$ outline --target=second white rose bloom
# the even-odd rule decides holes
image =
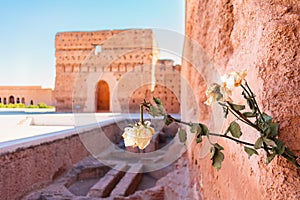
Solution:
[[[221,77],[222,85],[220,85],[216,83],[211,84],[208,88],[206,92],[207,99],[204,104],[211,105],[215,102],[232,102],[231,96],[232,94],[232,90],[236,87],[241,86],[242,82],[245,78],[247,74],[246,70],[242,70],[244,71],[236,72],[232,72],[228,74],[226,74]]]
[[[236,72],[232,72],[228,74],[223,75],[221,78],[223,85],[223,87],[225,87],[231,90],[233,90],[234,87],[237,87],[241,85],[243,80],[244,80],[247,75],[247,71],[245,70],[241,70],[243,71]]]
[[[151,123],[149,121],[145,121],[144,124],[139,123],[134,125],[133,127],[126,127],[124,131],[125,131],[122,135],[122,136],[124,139],[125,146],[131,146],[136,147],[136,145],[139,149],[143,149],[147,147],[152,139],[152,137],[155,133],[155,129],[150,126]]]

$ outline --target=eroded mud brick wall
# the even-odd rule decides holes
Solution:
[[[233,65],[235,70],[247,69],[248,73],[247,79],[258,99],[260,105],[265,112],[273,116],[276,121],[280,122],[280,137],[298,156],[300,149],[300,106],[299,101],[300,89],[300,2],[296,0],[269,0],[251,1],[229,0],[186,0],[186,35],[204,49],[220,74],[231,71]],[[201,145],[193,145],[189,153],[191,169],[191,176],[197,186],[197,194],[205,199],[300,199],[300,193],[300,175],[294,166],[282,159],[276,158],[271,164],[265,165],[265,155],[248,157],[243,151],[242,147],[231,142],[220,139],[218,142],[225,148],[225,160],[221,169],[217,172],[212,166],[208,156],[201,157]],[[193,75],[192,63],[197,63],[201,56],[195,55],[195,51],[192,46],[185,44],[185,55],[191,62],[184,62],[182,72],[192,86],[194,93],[203,93],[197,98],[200,109],[199,119],[206,120],[203,116],[209,108],[203,105],[206,84],[203,78]],[[242,139],[255,140],[257,133],[246,127],[242,127],[244,134]],[[194,108],[183,109],[183,118],[189,120],[193,114],[188,111]],[[239,98],[237,103],[243,103],[239,93],[233,98]],[[188,102],[189,97],[183,96],[184,101]],[[211,61],[203,60],[199,63],[208,63]]]
[[[121,30],[117,30],[111,31],[106,31],[84,32],[63,32],[56,35],[55,45],[56,49],[56,79],[55,88],[56,106],[58,111],[72,111],[72,102],[73,92],[76,86],[75,83],[76,79],[81,72],[91,72],[91,73],[99,71],[113,71],[112,67],[107,66],[105,67],[97,67],[96,63],[93,63],[93,59],[88,65],[84,65],[84,63],[90,56],[96,48],[97,44],[101,46],[104,42],[108,40],[114,36],[122,32]],[[125,55],[118,62],[126,65],[128,61]],[[131,60],[129,63],[131,68],[134,62]],[[120,67],[120,71],[127,71],[122,69],[122,67]],[[113,67],[116,64],[111,63]]]
[[[168,66],[174,62],[159,61],[159,51],[155,46],[153,30],[147,29],[138,29],[136,30],[121,30],[105,31],[83,32],[71,32],[57,33],[56,38],[56,78],[55,91],[56,107],[58,111],[74,111],[74,106],[80,112],[94,112],[101,111],[119,112],[138,111],[133,108],[140,103],[140,98],[147,98],[146,91],[150,91],[151,87],[149,83],[153,82],[153,78],[165,73],[167,67],[168,75],[160,78],[154,90],[151,94],[159,94],[164,97],[169,96],[172,100],[172,104],[168,110],[171,111],[179,112],[179,99],[180,91],[175,90],[180,86],[180,66]],[[100,88],[98,84],[101,80],[105,87]],[[105,101],[107,105],[104,106],[98,105]],[[171,82],[166,81],[170,78]]]
[[[147,84],[140,87],[134,91],[130,99],[129,108],[129,112],[139,112],[139,105],[144,99],[149,100],[154,103],[151,99],[159,97],[162,101],[164,105],[166,112],[171,113],[180,113],[180,103],[181,89],[180,85],[181,81],[181,65],[174,65],[174,60],[163,59],[165,60],[157,60],[155,67],[155,71],[154,75],[155,79],[155,85]]]

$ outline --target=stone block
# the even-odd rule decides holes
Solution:
[[[108,172],[105,175],[105,176],[100,179],[89,191],[87,195],[89,197],[108,197],[116,185],[124,175],[126,173],[124,172],[127,168],[127,164],[125,163],[120,163]]]
[[[129,169],[125,175],[113,190],[111,193],[111,196],[127,196],[133,193],[134,193],[142,178],[142,174],[141,174],[143,166],[142,164],[133,164]]]

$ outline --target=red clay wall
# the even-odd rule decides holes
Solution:
[[[229,72],[232,65],[238,70],[247,68],[248,72],[247,79],[257,96],[260,105],[265,112],[274,116],[275,120],[280,122],[280,137],[296,154],[300,156],[300,106],[299,102],[300,90],[300,2],[296,0],[269,0],[251,1],[229,0],[186,0],[186,34],[188,38],[196,41],[198,45],[202,46],[213,62],[221,74]],[[294,166],[282,159],[275,159],[271,165],[265,165],[265,156],[247,157],[240,146],[230,142],[219,140],[220,144],[225,147],[225,160],[221,169],[217,172],[212,166],[208,155],[204,159],[199,156],[201,150],[200,145],[194,145],[190,151],[191,176],[197,185],[198,193],[202,193],[205,199],[300,199],[300,193],[300,172],[296,170]],[[183,63],[183,76],[187,77],[195,92],[204,91],[205,85],[202,78],[194,78],[189,64]],[[200,106],[200,114],[207,115],[205,106],[203,106],[203,95],[199,95],[198,99]],[[251,133],[247,140],[255,139],[256,135],[251,129],[243,129],[245,133]],[[182,109],[184,119],[188,120],[193,115]],[[187,44],[184,51],[189,54],[193,54],[193,49]],[[199,57],[186,55],[195,63]]]
[[[1,195],[0,199],[19,199],[31,191],[42,188],[49,184],[55,179],[71,167],[75,163],[89,155],[78,136],[75,135],[68,138],[55,141],[48,142],[38,145],[22,149],[20,148],[10,153],[3,153],[0,156],[0,193]]]
[[[25,140],[21,142],[16,141],[12,144],[8,146],[4,143],[0,145],[0,199],[2,200],[20,199],[31,192],[42,188],[52,183],[57,178],[68,171],[72,166],[74,164],[93,153],[90,146],[88,146],[87,140],[83,141],[83,138],[87,135],[99,134],[99,129],[96,124],[94,128],[83,130],[77,129],[66,131],[43,138],[32,139],[31,141]],[[110,123],[101,127],[102,130],[111,141],[115,142],[121,138],[121,136],[115,136],[120,130],[119,124],[115,123]],[[78,131],[80,131],[80,136],[78,135]]]

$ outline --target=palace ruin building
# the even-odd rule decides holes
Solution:
[[[153,31],[149,29],[133,29],[131,30],[112,30],[85,32],[62,32],[57,34],[55,42],[56,52],[56,72],[55,93],[56,109],[60,112],[131,112],[137,112],[139,108],[139,103],[146,99],[150,100],[153,96],[162,98],[168,103],[166,110],[172,113],[179,113],[180,105],[180,66],[174,66],[173,60],[159,60],[159,50],[156,44]]]
[[[43,88],[40,86],[0,86],[0,103],[5,104],[16,104],[21,103],[27,105],[31,105],[41,103],[45,103],[48,105],[53,105],[53,90],[50,88]]]

